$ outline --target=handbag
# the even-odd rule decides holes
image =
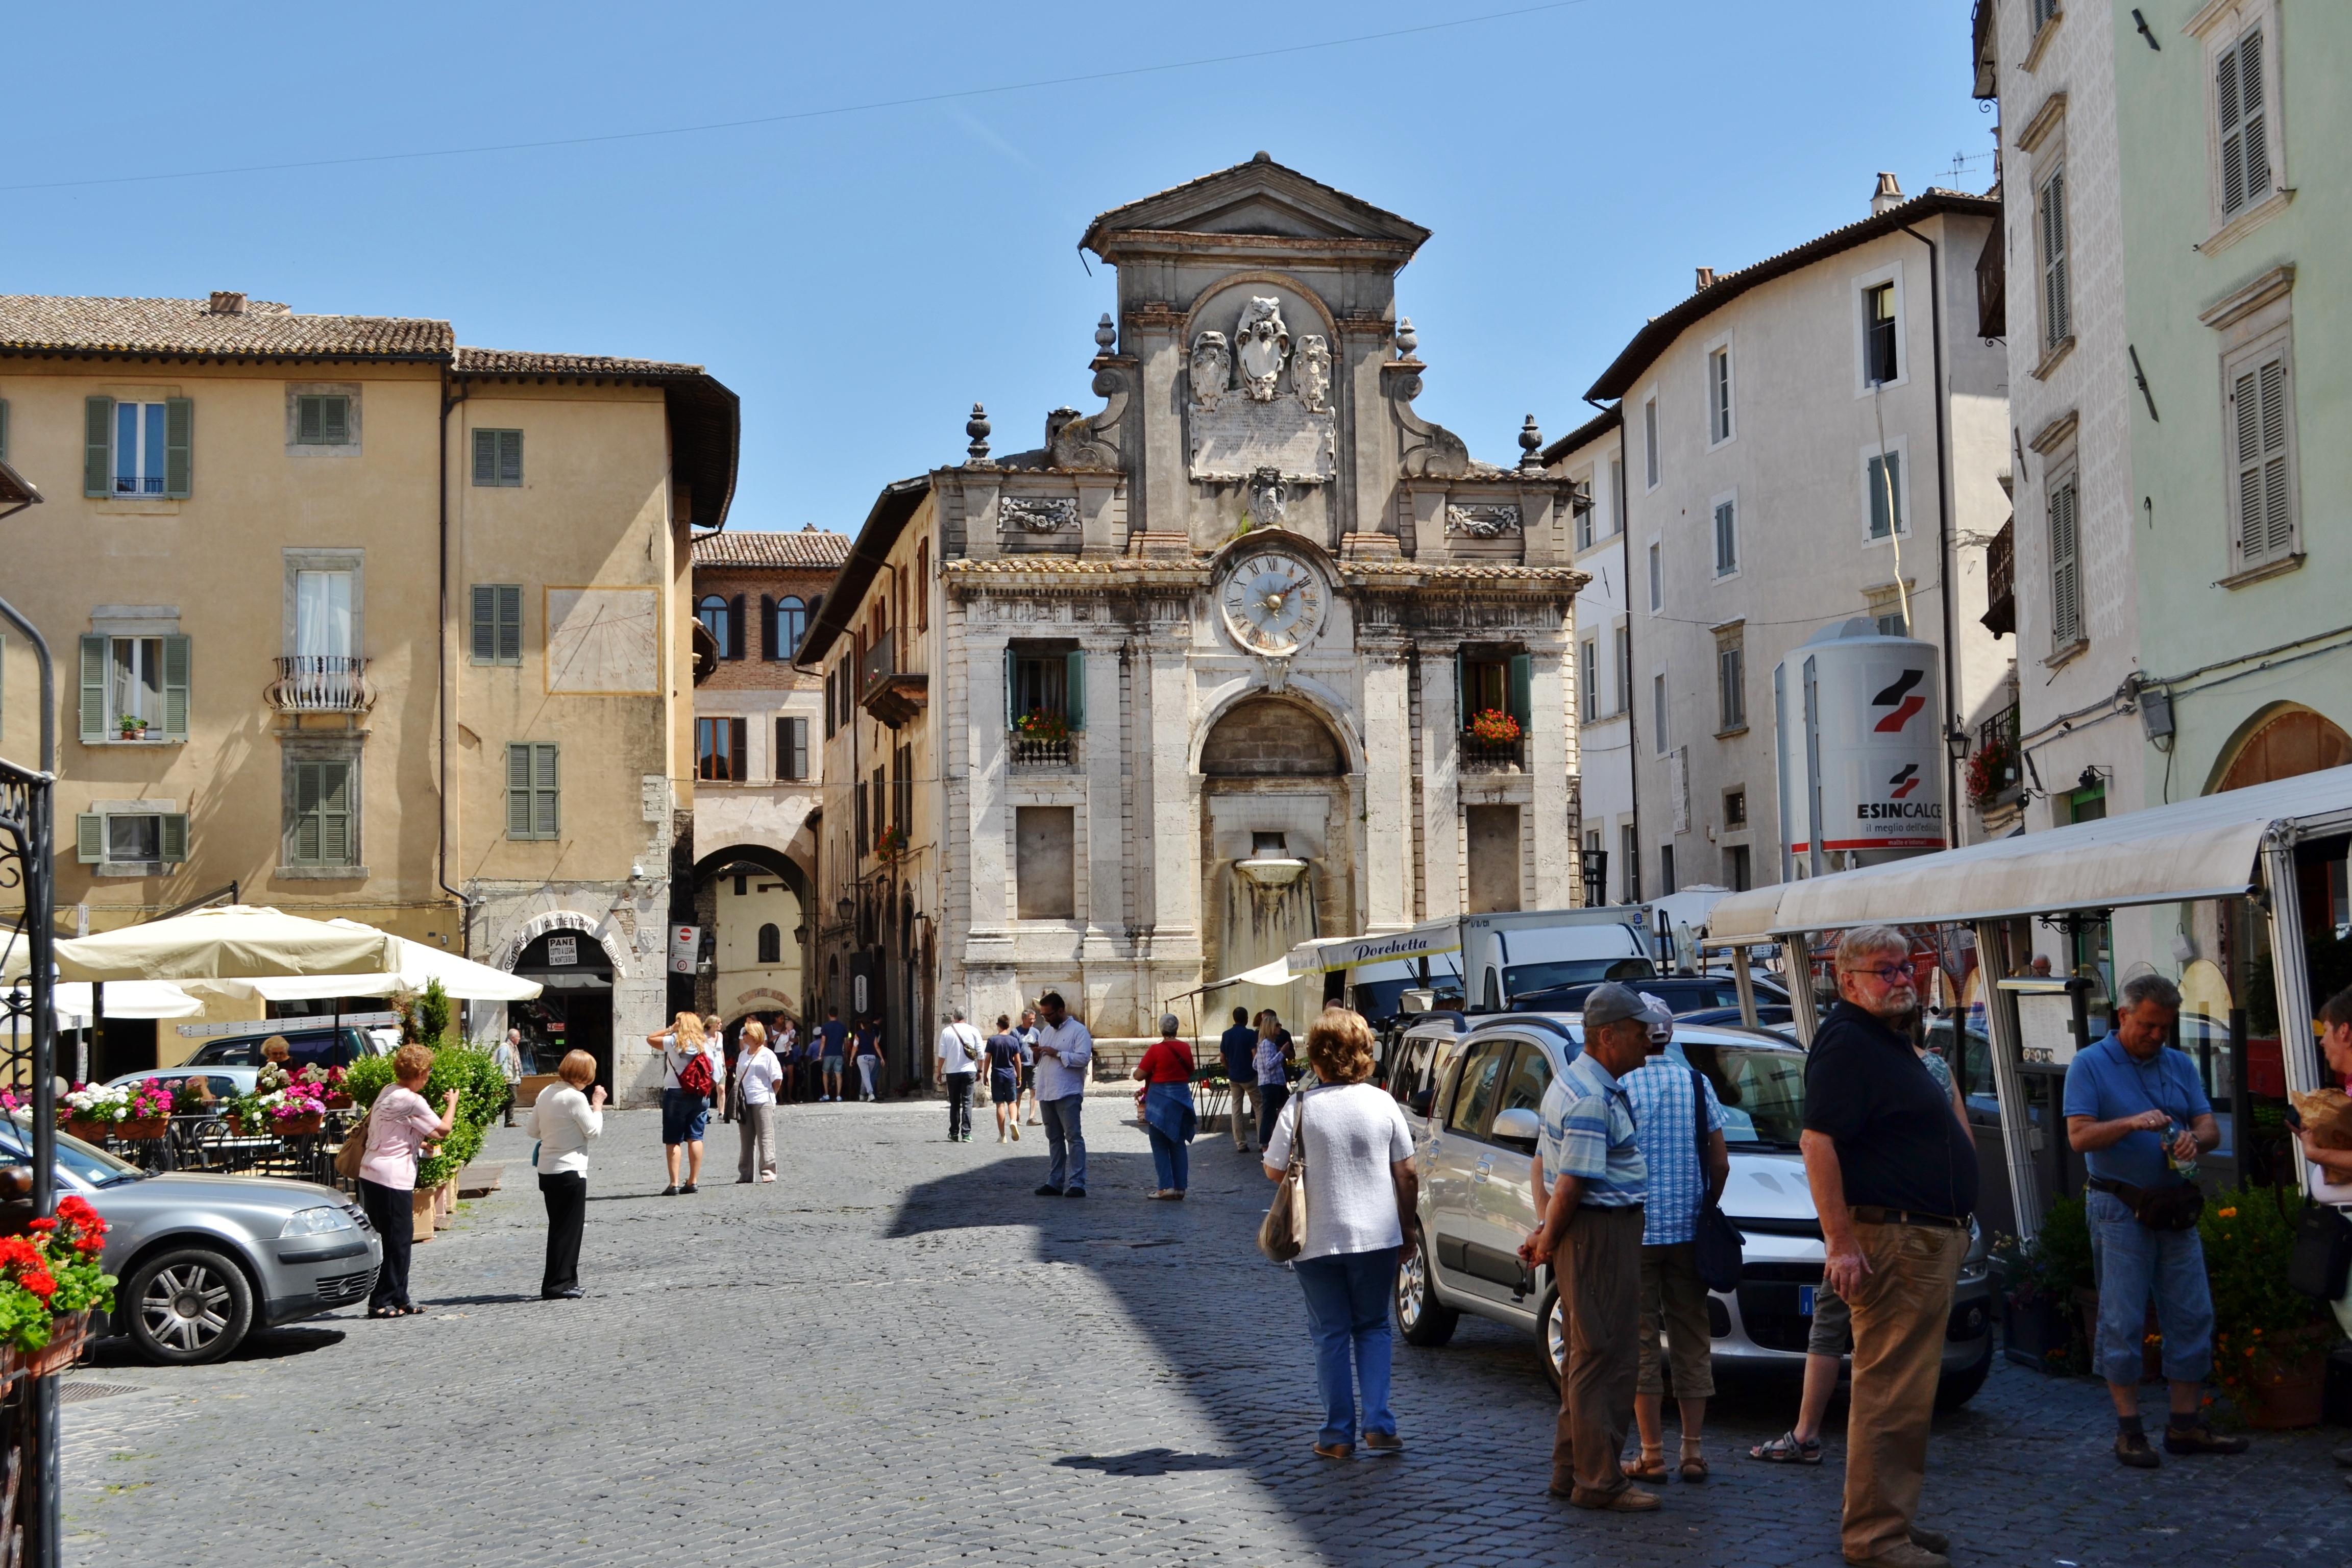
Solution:
[[[2337,1208],[2307,1200],[2298,1218],[2286,1273],[2288,1286],[2303,1295],[2331,1302],[2341,1299],[2352,1276],[2352,1222]]]
[[[339,1176],[355,1178],[359,1175],[365,1152],[372,1118],[372,1107],[349,1131],[335,1157],[334,1169]]]
[[[1290,1155],[1258,1233],[1258,1249],[1272,1261],[1286,1264],[1296,1258],[1303,1249],[1307,1230],[1306,1164],[1303,1109],[1309,1095],[1302,1094],[1297,1099]]]
[[[1741,1281],[1744,1237],[1717,1204],[1706,1197],[1703,1184],[1693,1232],[1697,1276],[1711,1292],[1736,1292]],[[1710,1137],[1706,1116],[1706,1089],[1701,1073],[1695,1068],[1691,1071],[1698,1157],[1703,1184]]]

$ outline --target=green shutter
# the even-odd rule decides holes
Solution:
[[[1531,727],[1531,679],[1532,663],[1531,655],[1523,652],[1510,656],[1508,670],[1510,714],[1520,723],[1523,733]]]
[[[347,865],[352,860],[350,814],[350,783],[351,764],[343,763],[323,763],[313,764],[318,772],[320,861],[329,865]]]
[[[322,424],[324,398],[304,395],[297,397],[297,444],[318,445],[323,442]]]
[[[488,430],[478,430],[473,433],[473,463],[472,484],[477,487],[494,486],[497,481],[497,447],[496,433]]]
[[[80,814],[76,818],[77,838],[77,859],[82,864],[97,864],[104,859],[104,817],[95,814]]]
[[[518,840],[530,837],[531,748],[528,744],[513,743],[508,746],[508,836]]]
[[[163,814],[159,816],[159,858],[163,862],[170,864],[184,863],[188,858],[188,818],[186,814]]]
[[[80,670],[79,739],[86,743],[101,741],[110,733],[115,716],[108,712],[108,666],[110,638],[98,635],[85,635],[79,637]]]
[[[114,416],[114,401],[111,397],[94,396],[86,398],[85,495],[106,496],[112,492],[111,454]]]
[[[522,432],[514,430],[498,432],[498,469],[497,483],[503,487],[520,487],[522,483]]]
[[[558,787],[558,747],[554,744],[541,744],[534,746],[533,815],[533,837],[551,839],[560,837],[560,822]]]
[[[165,496],[173,498],[187,498],[192,492],[193,399],[173,398],[166,401]]]
[[[491,663],[496,658],[496,586],[489,584],[476,584],[471,589],[470,626],[471,634],[471,660],[476,663]]]
[[[163,739],[184,741],[189,737],[191,657],[190,639],[184,635],[163,637],[163,710],[162,727]]]
[[[348,445],[350,441],[350,426],[349,417],[350,399],[346,396],[338,395],[320,398],[320,441],[330,446]]]
[[[294,820],[290,860],[295,865],[317,865],[320,857],[319,807],[320,763],[304,761],[294,765]]]
[[[522,589],[520,584],[500,584],[498,590],[498,658],[502,663],[520,663],[522,651]]]
[[[1069,728],[1075,731],[1085,729],[1085,657],[1082,651],[1073,650],[1066,655],[1066,716]]]

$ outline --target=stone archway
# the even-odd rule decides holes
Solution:
[[[2320,713],[2298,704],[2282,703],[2260,711],[2244,724],[2222,754],[2227,759],[2217,770],[2217,781],[2208,793],[2221,793],[2352,763],[2352,736]]]
[[[552,1071],[552,1062],[543,1058],[572,1048],[585,1050],[596,1063],[597,1080],[614,1092],[620,1088],[614,1039],[615,986],[626,976],[626,943],[614,940],[596,921],[577,910],[559,910],[534,915],[518,926],[495,957],[498,966],[540,982],[544,988],[540,999],[507,1004],[507,1021],[523,1030],[525,1048],[541,1058],[528,1065]]]
[[[814,933],[814,887],[802,865],[770,844],[742,843],[723,847],[699,858],[692,869],[696,921],[709,931],[713,970],[697,977],[697,1007],[705,1013],[717,1012],[728,1026],[751,1015],[780,1015],[804,1027],[806,1005],[812,992],[809,961]],[[775,963],[765,962],[759,945],[759,933],[764,925],[779,926],[782,941]],[[782,883],[781,889],[761,892],[762,884]]]

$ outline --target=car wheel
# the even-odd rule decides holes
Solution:
[[[1554,1289],[1547,1291],[1540,1316],[1542,1363],[1549,1383],[1556,1392],[1562,1384],[1568,1344],[1568,1329],[1559,1291]]]
[[[1458,1324],[1460,1313],[1437,1300],[1430,1282],[1425,1244],[1400,1264],[1395,1290],[1395,1314],[1400,1333],[1408,1344],[1424,1347],[1439,1347],[1449,1342]]]
[[[116,1317],[128,1319],[131,1333],[145,1358],[158,1364],[200,1364],[224,1357],[239,1345],[253,1325],[253,1291],[241,1268],[228,1256],[207,1247],[186,1247],[167,1252],[142,1263],[122,1289]]]
[[[1940,1412],[1949,1412],[1960,1408],[1979,1391],[1989,1377],[1994,1360],[1993,1337],[1988,1332],[1983,1352],[1972,1365],[1956,1372],[1946,1372],[1939,1379],[1935,1398],[1935,1408]]]

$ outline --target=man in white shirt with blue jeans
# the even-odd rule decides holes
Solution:
[[[1093,1049],[1092,1037],[1083,1023],[1068,1016],[1061,994],[1048,991],[1039,1000],[1043,1022],[1035,1046],[1038,1102],[1048,1137],[1051,1159],[1047,1182],[1036,1190],[1037,1195],[1083,1197],[1086,1191],[1086,1149],[1082,1133],[1081,1114]]]

